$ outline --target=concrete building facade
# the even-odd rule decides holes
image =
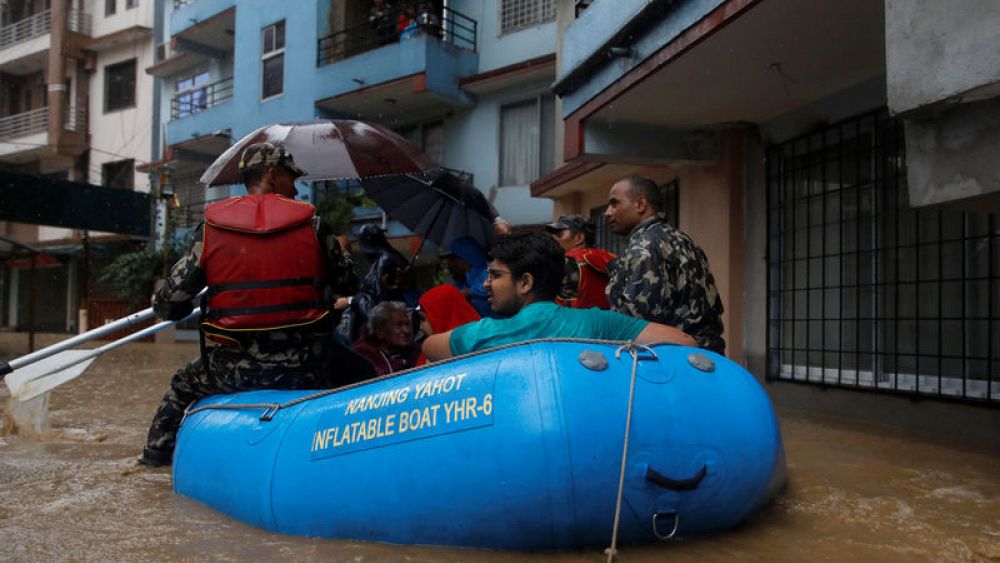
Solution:
[[[149,192],[148,176],[135,168],[149,161],[152,147],[148,117],[152,112],[151,92],[152,80],[140,71],[152,57],[153,0],[4,0],[0,8],[0,168],[11,173],[32,175],[51,180],[110,187],[133,192]],[[27,222],[0,221],[0,235],[37,248],[46,256],[32,283],[22,262],[15,261],[3,267],[0,326],[25,329],[28,287],[34,284],[39,304],[36,329],[74,332],[80,325],[79,310],[87,307],[89,280],[89,249],[132,237],[85,229],[70,229]]]
[[[909,0],[812,2],[807,6],[786,0],[593,0],[558,3],[560,44],[554,92],[559,96],[563,121],[561,166],[532,184],[533,195],[553,198],[556,210],[590,214],[599,221],[612,182],[629,173],[642,173],[661,184],[678,225],[706,250],[724,300],[728,356],[757,374],[776,403],[907,427],[918,431],[1000,448],[995,430],[1000,422],[1000,313],[996,272],[997,216],[993,214],[1000,171],[997,164],[1000,67],[992,31],[1000,21],[1000,11],[988,1],[934,6]],[[608,246],[623,244],[619,238],[604,237]]]

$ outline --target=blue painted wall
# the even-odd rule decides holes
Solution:
[[[476,185],[487,194],[498,182],[499,152],[499,106],[520,101],[548,92],[549,82],[516,86],[503,92],[478,97],[457,87],[460,78],[494,70],[555,52],[556,23],[550,22],[497,37],[496,3],[477,0],[461,0],[451,3],[451,7],[478,21],[477,54],[423,36],[370,51],[334,64],[316,67],[317,38],[326,33],[328,0],[284,2],[269,0],[239,0],[235,20],[235,48],[231,62],[214,63],[212,80],[231,74],[234,78],[233,99],[201,113],[167,122],[166,143],[173,144],[224,129],[230,129],[235,140],[259,127],[270,123],[311,120],[317,116],[316,101],[426,71],[428,90],[452,100],[460,107],[445,117],[445,156],[442,165],[474,173]],[[282,19],[286,20],[284,93],[268,100],[260,100],[261,64],[261,29]],[[552,214],[551,200],[530,200],[527,185],[501,189],[497,202],[500,212],[515,224],[547,222]],[[201,21],[234,5],[234,0],[197,0],[170,15],[171,25],[186,29],[193,19]],[[177,34],[177,27],[168,32]]]
[[[478,0],[457,0],[448,4],[453,8],[478,22],[478,46],[480,54],[479,73],[487,72],[541,56],[555,53],[556,47],[557,28],[554,20],[543,24],[529,27],[500,36],[497,2]]]
[[[583,81],[573,90],[562,95],[563,118],[567,117],[599,93],[616,82],[624,75],[675,38],[681,33],[723,3],[724,0],[681,0],[668,15],[640,37],[629,43],[635,52],[632,57],[604,58],[604,64],[588,71]],[[589,57],[600,50],[607,48],[609,39],[623,27],[637,17],[638,13],[648,5],[659,2],[659,0],[603,0],[592,3],[564,32],[562,43],[563,53],[559,73],[560,79],[576,69]]]

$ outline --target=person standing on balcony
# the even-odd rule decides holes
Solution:
[[[395,24],[391,19],[392,7],[389,3],[384,0],[373,0],[373,4],[369,12],[368,21],[378,40],[379,45],[384,45],[395,42],[398,36]]]
[[[696,339],[700,347],[722,354],[725,350],[722,319],[723,305],[704,251],[685,234],[668,223],[661,212],[656,184],[650,179],[632,174],[616,182],[611,187],[605,216],[613,233],[628,237],[625,252],[609,264],[609,282],[606,292],[611,309],[635,317],[677,327]]]
[[[154,295],[153,308],[159,317],[171,320],[183,319],[193,309],[195,296],[207,285],[208,291],[202,301],[202,355],[176,372],[154,416],[140,463],[151,467],[171,464],[177,433],[187,406],[208,395],[258,389],[295,389],[324,388],[372,377],[372,366],[352,352],[332,341],[330,304],[335,293],[352,293],[358,285],[351,260],[341,252],[340,245],[315,217],[313,205],[296,201],[295,179],[305,174],[285,149],[270,143],[256,143],[246,148],[239,163],[248,194],[210,204],[188,251],[173,267],[162,288]],[[337,366],[336,381],[328,367]],[[218,345],[206,346],[206,337]]]
[[[595,228],[593,224],[582,216],[577,214],[561,215],[557,221],[546,226],[547,230],[566,253],[563,283],[556,302],[565,306],[584,309],[594,307],[605,309],[609,308],[605,292],[608,281],[608,264],[615,256],[607,251],[593,247]]]

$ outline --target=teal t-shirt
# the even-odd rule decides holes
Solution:
[[[597,309],[571,309],[548,301],[533,303],[525,307],[513,317],[506,319],[493,319],[487,318],[455,328],[450,336],[450,346],[453,356],[522,341],[541,338],[577,338],[611,340],[632,340],[648,326],[648,321],[631,317],[615,312]]]

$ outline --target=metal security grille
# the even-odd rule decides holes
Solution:
[[[767,158],[769,247],[768,252],[768,378],[994,404],[1000,404],[1000,222],[997,215],[910,207],[908,199],[902,124],[881,111],[861,116],[769,149]]]
[[[556,15],[555,10],[554,0],[500,0],[500,34],[505,34],[523,28],[554,20]]]

